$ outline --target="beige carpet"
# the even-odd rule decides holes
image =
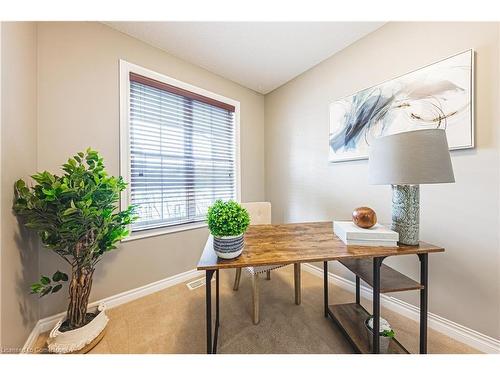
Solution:
[[[251,281],[243,272],[239,291],[233,293],[232,286],[234,270],[221,271],[221,319],[218,353],[353,353],[352,348],[336,326],[323,316],[322,290],[322,279],[302,270],[302,306],[294,305],[293,267],[289,266],[272,272],[271,280],[260,279],[261,299],[261,323],[253,326],[251,319]],[[90,353],[205,353],[205,286],[190,291],[184,283],[109,310],[110,321],[104,338]],[[398,339],[411,353],[418,353],[418,323],[382,308],[382,316],[391,322]],[[428,339],[428,353],[478,353],[478,351],[429,328]],[[330,291],[330,303],[353,302],[353,295],[331,284]],[[47,336],[47,332],[38,338],[37,347],[43,347]],[[364,306],[369,310],[370,302],[362,301]]]

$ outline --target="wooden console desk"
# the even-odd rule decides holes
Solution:
[[[374,332],[378,332],[380,321],[380,293],[411,290],[420,290],[420,353],[427,353],[427,305],[428,253],[443,252],[442,248],[422,242],[417,246],[378,247],[362,246],[347,246],[339,238],[334,235],[332,222],[315,222],[294,224],[250,226],[245,235],[245,248],[238,258],[230,260],[219,259],[213,250],[211,235],[208,240],[197,268],[206,271],[206,308],[207,330],[207,353],[216,353],[219,324],[219,270],[251,266],[297,264],[308,262],[324,262],[324,315],[331,318],[341,329],[353,346],[357,353],[369,353],[364,324],[368,312],[360,305],[360,278],[373,287],[373,296]],[[328,305],[328,261],[339,261],[356,275],[356,302],[348,304]],[[389,256],[412,255],[418,255],[421,266],[420,282],[415,281],[387,266],[382,264],[384,259]],[[214,272],[216,276],[215,327],[212,341],[212,303],[211,282]],[[388,349],[392,353],[409,353],[395,338]],[[379,335],[373,335],[373,353],[379,353]]]

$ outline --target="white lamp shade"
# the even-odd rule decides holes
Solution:
[[[455,182],[450,155],[447,142],[445,130],[441,129],[426,129],[395,134],[376,139],[370,147],[369,158],[369,183],[376,184],[410,185],[415,184],[449,183]]]

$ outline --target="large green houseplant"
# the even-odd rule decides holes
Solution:
[[[94,317],[86,313],[95,267],[105,253],[116,248],[116,243],[127,236],[129,232],[127,228],[136,217],[132,206],[120,212],[117,205],[121,192],[126,188],[126,184],[121,177],[108,176],[105,170],[102,157],[95,150],[89,149],[70,158],[62,167],[64,174],[59,176],[46,171],[31,176],[36,184],[30,188],[24,180],[18,180],[15,185],[15,200],[13,208],[15,212],[21,219],[25,226],[36,231],[45,247],[53,251],[68,263],[71,268],[71,277],[58,270],[53,274],[52,278],[43,275],[38,283],[32,284],[31,291],[42,296],[56,292],[62,288],[62,282],[69,280],[69,301],[64,329],[71,330],[83,327]]]

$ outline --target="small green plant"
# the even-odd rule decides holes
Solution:
[[[207,219],[209,229],[213,236],[217,237],[228,236],[235,236],[243,234],[249,226],[250,220],[249,215],[246,209],[236,202],[231,200],[225,202],[221,200],[217,200],[213,205],[208,208]]]
[[[385,331],[381,332],[381,336],[383,336],[393,338],[395,336],[395,332],[391,329],[392,330],[383,330]]]
[[[69,281],[69,303],[67,313],[68,326],[72,329],[81,327],[88,322],[87,306],[92,284],[93,276],[96,265],[104,254],[115,248],[117,243],[129,234],[128,227],[136,218],[133,206],[128,207],[125,211],[118,211],[118,202],[121,192],[126,188],[126,184],[121,177],[108,176],[105,170],[102,157],[96,151],[89,148],[84,152],[80,152],[71,158],[62,167],[64,174],[59,176],[46,171],[31,176],[36,184],[29,188],[24,180],[18,180],[15,185],[15,199],[13,208],[25,226],[37,232],[43,245],[53,251],[68,263],[71,268],[71,277],[60,271],[55,272],[52,277],[42,276],[39,281],[31,286],[31,293],[43,296],[57,292],[62,288],[63,282]]]
[[[382,336],[391,338],[395,337],[395,333],[386,319],[380,318],[380,324],[379,335]],[[368,326],[373,332],[373,317],[368,318]]]

